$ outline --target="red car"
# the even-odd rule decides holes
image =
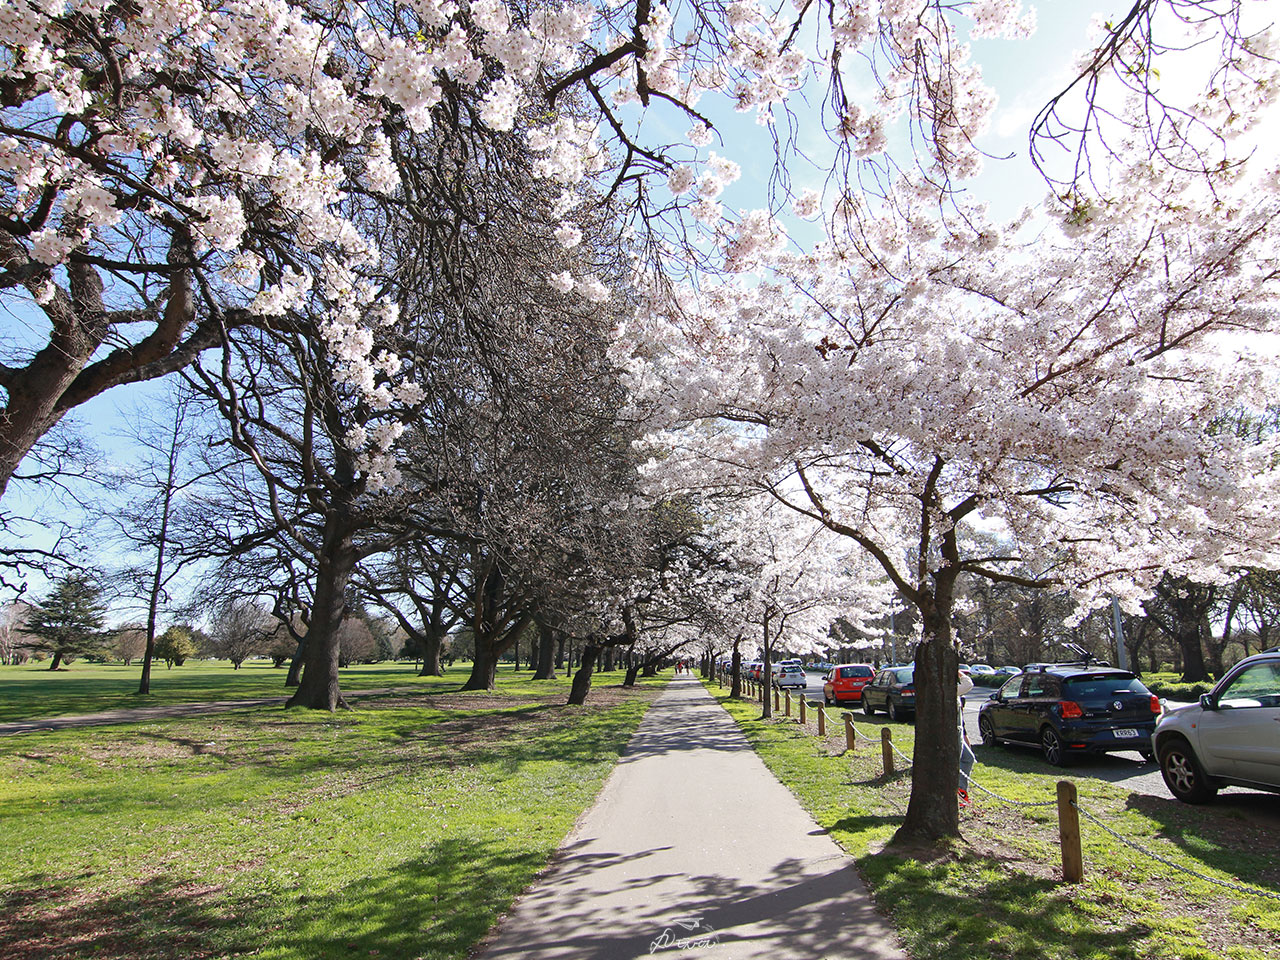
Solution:
[[[842,702],[859,702],[862,697],[862,689],[874,678],[874,669],[868,664],[842,664],[832,668],[824,678],[824,701],[828,704],[838,704]]]

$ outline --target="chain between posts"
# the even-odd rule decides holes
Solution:
[[[1144,847],[1113,829],[1074,799],[1069,804],[1089,821],[1115,840],[1139,854],[1147,857],[1173,870],[1188,874],[1208,883],[1248,895],[1274,900],[1280,900],[1280,893],[1264,890],[1211,876],[1179,863]],[[1027,808],[1046,808],[1059,806],[1059,800],[1033,801],[1017,800],[1003,796],[980,783],[970,775],[968,779],[968,786],[1001,802],[1013,806]],[[857,738],[869,743],[877,742],[877,738],[867,737],[849,718],[847,722],[854,731]],[[832,723],[838,724],[843,721],[824,706],[817,707]],[[893,751],[910,764],[912,759],[890,741]]]
[[[1079,812],[1113,838],[1131,849],[1171,868],[1191,875],[1210,883],[1250,895],[1271,899],[1280,900],[1280,893],[1258,889],[1206,875],[1145,848],[1118,833],[1082,806],[1077,801],[1074,805]]]

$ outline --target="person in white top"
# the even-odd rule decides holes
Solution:
[[[963,698],[974,686],[972,679],[965,671],[959,671],[957,686],[957,702],[960,751],[960,781],[959,794],[961,806],[967,805],[969,801],[967,788],[969,784],[970,775],[976,759],[970,745],[965,729],[963,709]]]

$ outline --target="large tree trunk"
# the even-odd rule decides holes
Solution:
[[[332,711],[348,706],[341,694],[339,686],[340,628],[346,612],[345,598],[347,586],[356,561],[356,553],[344,509],[336,506],[331,508],[327,516],[318,561],[314,602],[308,630],[302,673],[298,688],[286,703],[286,707],[299,706]]]
[[[554,679],[556,675],[554,661],[557,643],[556,631],[548,625],[538,621],[539,638],[537,664],[533,680],[545,680]],[[564,639],[560,638],[561,644]]]
[[[438,630],[432,629],[418,636],[418,644],[422,652],[422,666],[419,672],[419,676],[443,676],[441,661],[442,636]]]
[[[634,663],[627,668],[624,676],[623,687],[634,687],[636,683],[640,668],[639,663]]]
[[[773,714],[771,693],[772,681],[772,667],[771,662],[772,650],[769,626],[771,617],[767,610],[763,618],[763,664],[761,675],[764,691],[762,706],[762,719],[771,719]]]
[[[55,652],[52,659],[50,668],[51,672],[57,670],[60,666],[62,662],[62,652]]]
[[[473,634],[475,653],[471,673],[461,690],[491,690],[495,688],[498,659],[502,654],[496,637]]]
[[[959,746],[957,685],[959,658],[952,641],[951,629],[954,577],[943,570],[934,575],[932,595],[926,589],[919,592],[919,609],[922,616],[923,638],[916,648],[914,678],[916,711],[911,793],[905,818],[891,841],[896,845],[930,845],[959,835],[959,811],[958,798],[960,750]]]
[[[557,638],[554,666],[556,671],[563,669],[565,662],[565,648],[567,637],[565,633],[560,633]]]
[[[730,698],[741,698],[742,694],[741,659],[740,644],[743,637],[739,636],[733,642],[731,661],[731,677]]]
[[[580,660],[581,665],[573,678],[570,695],[567,703],[571,705],[580,705],[584,704],[590,689],[594,667],[602,647],[594,643],[588,642],[582,649]]]

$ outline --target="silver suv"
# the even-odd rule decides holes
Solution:
[[[1248,657],[1236,664],[1198,703],[1174,708],[1159,719],[1152,740],[1165,783],[1175,798],[1190,803],[1203,803],[1213,799],[1220,787],[1229,784],[1280,792],[1280,652],[1270,652]]]

